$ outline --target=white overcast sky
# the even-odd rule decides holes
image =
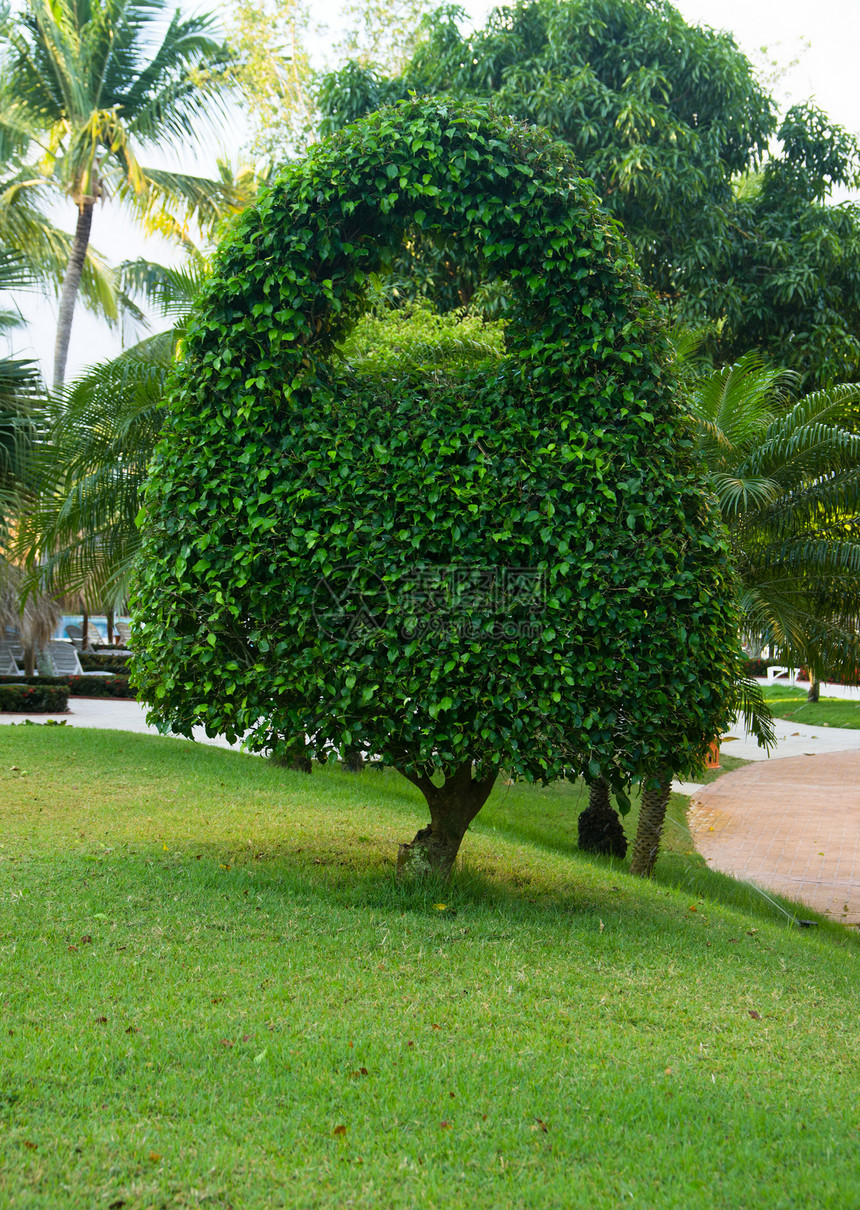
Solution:
[[[676,0],[676,6],[687,21],[732,31],[739,46],[758,65],[773,61],[784,67],[799,59],[774,85],[774,93],[783,106],[812,98],[833,120],[860,134],[860,0],[730,0]],[[118,351],[121,340],[103,325],[77,310],[73,332],[68,378],[80,369]],[[28,330],[17,333],[14,342],[16,352],[38,358],[50,380],[55,308],[49,303],[36,304],[30,299],[23,308],[32,321]],[[127,223],[122,222],[108,203],[98,208],[93,223],[93,242],[108,258],[117,259],[143,254],[143,246]],[[310,6],[315,20],[328,26],[331,40],[338,41],[341,33],[341,5],[335,0],[318,0]],[[491,6],[481,0],[461,0],[475,21],[480,24]],[[236,129],[225,133],[226,141],[222,151],[235,160],[242,133]],[[152,245],[145,252],[154,259],[165,258],[165,248]],[[70,228],[75,216],[70,203],[66,223]],[[189,171],[211,171],[186,163]]]

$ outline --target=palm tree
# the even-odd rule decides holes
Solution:
[[[35,130],[24,131],[20,124],[20,111],[13,129],[5,119],[14,107],[11,100],[15,90],[12,81],[0,71],[0,248],[4,257],[17,265],[19,280],[15,285],[16,289],[48,286],[59,293],[71,254],[73,237],[58,228],[44,211],[52,199],[51,181],[25,159],[39,132]],[[117,318],[119,308],[136,320],[142,318],[139,308],[118,290],[114,273],[90,245],[86,253],[80,286],[81,298],[88,307],[104,315],[110,322]],[[0,286],[4,291],[10,288],[3,279]]]
[[[693,391],[691,409],[698,429],[700,446],[728,528],[738,578],[743,630],[750,642],[767,647],[784,663],[808,669],[812,680],[855,677],[860,666],[860,433],[857,426],[860,384],[849,384],[811,393],[793,402],[788,392],[793,376],[769,367],[752,354],[704,378]]]
[[[149,461],[161,427],[160,409],[166,380],[183,330],[179,325],[171,331],[148,338],[111,361],[89,371],[70,386],[54,393],[40,414],[42,434],[32,456],[29,475],[30,491],[20,516],[15,553],[26,562],[30,590],[80,596],[85,608],[119,609],[126,599],[130,574],[139,546],[138,520]]]
[[[87,253],[96,201],[114,195],[126,200],[144,221],[169,197],[195,206],[209,186],[201,178],[143,167],[137,155],[144,150],[175,145],[186,151],[223,111],[229,82],[230,54],[214,37],[213,17],[168,17],[168,0],[27,0],[24,12],[9,30],[15,87],[2,116],[4,126],[24,133],[40,130],[41,162],[30,176],[43,189],[46,181],[69,196],[77,211],[76,227],[61,291],[54,368],[55,387],[64,381],[73,315]]]
[[[0,355],[0,547],[5,545],[15,518],[28,459],[35,435],[35,412],[41,396],[38,367],[33,361],[15,356],[11,351]],[[33,276],[31,269],[17,254],[0,250],[0,292],[5,294],[21,290],[32,284]],[[12,331],[24,323],[19,312],[11,310],[0,310],[0,337],[10,344]]]

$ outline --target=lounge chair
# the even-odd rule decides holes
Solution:
[[[65,627],[65,632],[74,647],[78,650],[84,650],[84,636],[82,628],[74,624],[71,624]]]
[[[0,640],[0,675],[21,675],[22,670],[18,665],[13,649],[14,645],[7,640]]]
[[[114,628],[116,636],[123,645],[127,647],[130,641],[130,624],[125,622],[117,622]]]
[[[59,676],[84,675],[78,656],[78,652],[72,643],[61,640],[52,640],[39,652],[38,661],[40,672],[46,675]]]

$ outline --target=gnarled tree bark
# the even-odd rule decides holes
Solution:
[[[408,878],[435,877],[445,879],[450,877],[465,832],[486,801],[495,783],[497,772],[482,778],[473,777],[471,761],[466,761],[455,770],[445,771],[445,781],[440,788],[427,777],[403,772],[424,794],[430,811],[430,824],[419,831],[411,842],[400,845],[397,862],[397,880]]]

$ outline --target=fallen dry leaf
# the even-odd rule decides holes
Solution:
[[[749,1010],[749,1015],[752,1019],[757,1020],[761,1020],[761,1015],[758,1011],[754,1010]]]
[[[346,1125],[340,1124],[334,1128],[333,1133],[334,1136],[341,1136],[341,1137],[346,1135]]]

